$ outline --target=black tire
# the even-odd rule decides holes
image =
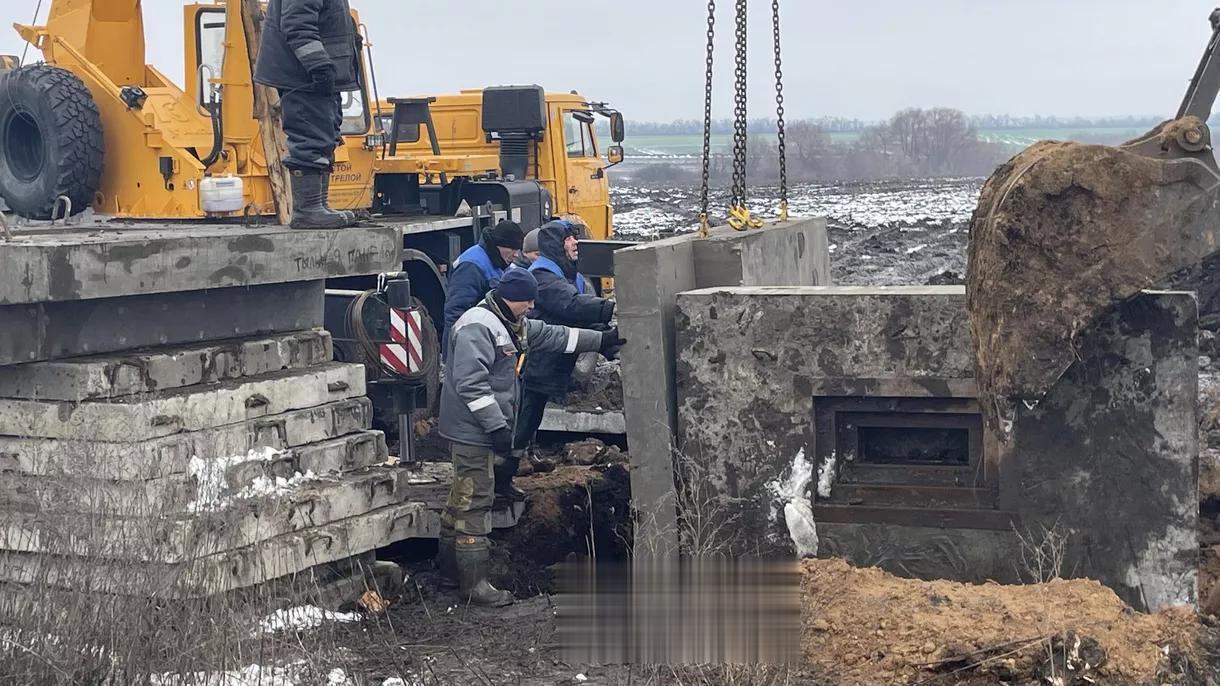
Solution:
[[[13,212],[32,219],[51,219],[54,212],[63,213],[63,208],[56,209],[57,198],[64,196],[71,200],[71,214],[76,214],[91,206],[101,181],[104,150],[103,132],[99,110],[90,92],[79,78],[67,70],[40,64],[16,69],[0,78],[0,194]]]

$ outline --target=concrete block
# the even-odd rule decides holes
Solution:
[[[769,486],[787,480],[795,470],[819,468],[814,403],[817,396],[974,397],[973,366],[963,287],[745,287],[696,290],[678,295],[676,312],[678,425],[685,461],[702,475],[707,497],[723,498],[729,504],[725,515],[737,522],[751,546],[759,543],[774,552],[791,551],[792,544],[782,515],[785,503]]]
[[[674,315],[677,294],[703,286],[741,286],[829,284],[829,266],[824,219],[800,220],[746,232],[735,232],[725,227],[716,229],[708,240],[688,235],[622,249],[614,253],[618,321],[623,335],[630,343],[622,353],[622,375],[624,382],[624,411],[632,461],[632,490],[637,512],[636,542],[638,551],[677,551],[677,528],[673,488],[674,437],[676,430]]]
[[[1052,531],[1066,543],[1065,571],[1100,580],[1133,606],[1154,611],[1169,605],[1197,603],[1198,545],[1198,388],[1197,305],[1191,292],[1146,292],[1109,312],[1094,328],[1078,338],[1077,360],[1037,405],[1018,407],[1009,442],[1000,447],[1000,462],[1007,467],[1000,486],[1001,505],[1021,510],[1024,527],[1040,542],[1042,531]]]
[[[190,514],[164,512],[157,516],[117,516],[68,511],[6,512],[0,530],[0,550],[175,564],[234,550],[293,532],[311,530],[404,502],[422,503],[438,513],[443,508],[447,493],[427,485],[417,486],[404,469],[375,466],[352,474],[313,477],[275,488],[269,487],[252,491],[262,494],[249,496],[242,492],[221,494],[208,506],[219,508]],[[89,507],[86,493],[76,507]]]
[[[600,434],[626,434],[626,421],[623,413],[618,411],[594,412],[585,412],[565,409],[561,407],[550,406],[546,409],[539,430],[544,431],[576,433],[587,434],[591,433]]]
[[[327,363],[309,369],[283,371],[247,380],[236,380],[213,385],[179,389],[148,398],[134,397],[105,401],[71,402],[0,399],[0,435],[113,442],[140,441],[186,432],[210,429],[279,413],[320,406],[332,402],[365,395],[365,374],[362,364]]]
[[[306,281],[245,287],[129,296],[91,300],[0,306],[0,366],[172,345],[179,345],[317,328],[323,325],[324,281]]]
[[[341,521],[277,536],[255,544],[177,564],[153,563],[138,564],[94,558],[49,555],[38,553],[0,551],[0,583],[27,584],[34,583],[78,591],[181,598],[197,597],[246,588],[320,565],[340,560],[409,538],[434,537],[439,533],[439,513],[423,503],[407,501]]]
[[[322,329],[248,339],[234,339],[184,347],[163,347],[123,354],[91,356],[55,361],[0,367],[0,397],[22,399],[76,401],[113,398],[158,392],[205,383],[212,383],[291,369],[300,369],[332,361],[333,353],[330,334]]]
[[[222,457],[247,455],[250,451],[265,448],[280,450],[295,448],[296,459],[304,469],[322,473],[335,465],[362,466],[357,456],[364,454],[350,452],[347,435],[359,432],[371,424],[371,403],[366,397],[331,402],[321,406],[267,416],[221,427],[134,442],[101,442],[86,440],[0,437],[0,472],[56,477],[71,476],[81,478],[126,481],[154,480],[188,473],[191,457]]]
[[[193,224],[162,227],[151,225],[115,230],[94,228],[49,232],[16,232],[14,240],[0,243],[0,260],[9,276],[0,283],[0,305],[74,301],[146,294],[192,291],[314,280],[401,270],[401,234],[391,227],[360,227],[337,231],[295,231],[281,226],[256,228]]]
[[[378,431],[363,431],[332,440],[279,452],[255,452],[247,454],[192,457],[188,472],[149,480],[121,481],[85,477],[71,471],[51,476],[9,473],[0,482],[0,510],[64,514],[68,513],[163,518],[198,509],[206,501],[254,492],[277,480],[307,474],[323,477],[330,474],[349,472],[386,464],[388,454],[384,434]]]

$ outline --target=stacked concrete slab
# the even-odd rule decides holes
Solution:
[[[321,329],[324,279],[394,270],[400,263],[397,233],[390,229],[357,229],[338,232],[294,232],[279,228],[185,227],[179,230],[145,228],[111,231],[26,233],[0,246],[0,263],[8,277],[0,286],[0,564],[0,584],[53,584],[67,589],[189,597],[239,589],[361,555],[394,541],[433,533],[445,475],[388,468],[383,434],[370,430],[371,414],[362,366],[333,362],[330,336]]]

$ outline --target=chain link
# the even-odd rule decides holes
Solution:
[[[746,201],[747,112],[747,0],[735,0],[736,15],[735,20],[734,119],[732,174],[732,183],[730,201],[730,208],[744,209]]]
[[[709,189],[710,157],[711,153],[710,142],[712,119],[713,71],[715,13],[715,0],[708,0],[707,28],[706,33],[707,38],[706,55],[703,134],[702,149],[702,180],[700,199],[699,231],[701,237],[707,237],[709,229]]]
[[[779,5],[779,0],[772,0],[775,76],[776,107],[777,117],[778,154],[780,189],[780,221],[788,221],[788,201],[784,110],[783,77],[781,51]]]

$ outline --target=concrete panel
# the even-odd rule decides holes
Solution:
[[[151,595],[169,598],[197,597],[244,588],[308,569],[314,566],[340,560],[409,538],[435,537],[439,531],[439,512],[431,509],[425,503],[410,502],[393,505],[339,522],[270,538],[256,544],[179,564],[115,562],[102,559],[0,551],[0,583],[39,584],[79,591],[119,593],[129,595]]]
[[[17,232],[13,240],[0,243],[0,264],[4,264],[7,277],[0,284],[0,305],[71,301],[316,280],[399,270],[401,266],[401,238],[398,230],[387,227],[362,227],[336,231],[294,231],[285,227],[210,226],[193,224],[164,227],[144,225],[137,228],[68,230]]]
[[[51,476],[9,473],[0,481],[0,509],[59,514],[69,513],[161,518],[204,508],[206,502],[244,493],[251,494],[281,479],[307,474],[323,477],[330,474],[354,471],[385,464],[388,456],[384,435],[378,431],[364,431],[336,439],[278,453],[256,453],[231,456],[201,456],[192,459],[189,472],[155,479],[130,481],[90,478],[71,471]]]
[[[140,441],[107,443],[86,440],[23,438],[0,436],[0,472],[58,477],[68,475],[83,478],[128,481],[150,480],[188,474],[191,457],[223,457],[247,455],[249,451],[264,448],[279,450],[294,448],[300,471],[325,472],[360,466],[359,453],[351,449],[346,436],[359,432],[371,423],[371,404],[366,397],[331,402],[318,407],[267,416],[217,428]]]
[[[0,550],[175,564],[232,550],[289,533],[310,530],[404,502],[424,503],[431,511],[443,509],[448,489],[417,484],[404,469],[376,467],[345,475],[319,477],[255,497],[242,498],[240,493],[223,495],[219,510],[187,514],[164,512],[159,517],[145,511],[144,516],[121,517],[85,512],[5,512],[0,530]],[[88,490],[81,495],[88,501]]]
[[[637,512],[636,554],[676,552],[678,531],[673,496],[676,425],[674,317],[677,293],[703,286],[756,286],[784,284],[829,285],[829,265],[824,220],[812,219],[767,226],[760,230],[738,232],[720,226],[708,240],[688,235],[622,249],[614,253],[618,318],[621,332],[629,342],[622,355],[625,417],[632,461],[632,490]]]
[[[792,550],[782,513],[785,504],[768,486],[789,479],[795,469],[815,469],[816,435],[812,417],[815,396],[871,395],[870,390],[911,397],[974,394],[969,326],[962,287],[824,288],[711,288],[679,294],[677,298],[677,363],[678,431],[689,466],[704,473],[705,488],[730,504],[724,514],[746,529],[751,546],[759,543],[777,552]]]
[[[179,433],[209,429],[294,410],[316,407],[335,401],[363,396],[365,392],[365,374],[363,365],[328,363],[305,370],[290,370],[261,376],[251,380],[236,380],[213,385],[179,389],[148,398],[135,397],[106,401],[71,402],[0,399],[0,434],[9,436],[113,442],[140,441]]]
[[[323,325],[324,281],[309,281],[175,293],[142,295],[82,301],[0,306],[0,366],[171,345],[178,345],[319,328]]]
[[[1035,407],[1020,406],[1013,421],[1011,439],[999,452],[1010,478],[1001,481],[1001,505],[1019,509],[1031,530],[1053,530],[1066,542],[1065,570],[1100,580],[1133,606],[1153,610],[1176,604],[1194,605],[1197,600],[1198,544],[1198,386],[1197,305],[1192,293],[1146,292],[1105,315],[1096,327],[1078,339],[1077,360]]]
[[[551,406],[545,410],[543,420],[538,430],[545,431],[579,433],[614,434],[626,434],[626,421],[623,413],[617,411],[595,412],[586,412],[567,410],[561,407]]]
[[[0,367],[0,398],[76,401],[112,398],[158,392],[205,383],[212,383],[291,369],[300,369],[331,361],[333,357],[330,333],[316,330],[277,335],[256,339],[235,339],[187,347],[164,347],[119,355],[93,356],[46,362]]]

